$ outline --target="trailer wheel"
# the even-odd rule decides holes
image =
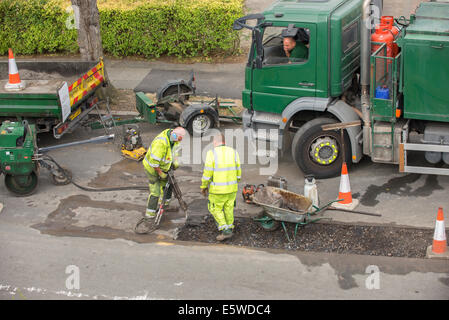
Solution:
[[[212,116],[205,113],[199,113],[191,117],[187,124],[187,128],[188,132],[192,135],[202,136],[203,135],[210,129],[215,127],[215,121]]]
[[[297,131],[292,142],[292,155],[294,160],[305,175],[311,174],[320,179],[332,178],[337,176],[341,173],[342,159],[342,145],[339,131],[322,131],[321,126],[325,124],[329,124],[338,123],[338,121],[330,118],[317,118],[308,122]],[[351,162],[351,147],[348,135],[344,132],[345,156],[348,166]]]
[[[34,193],[38,184],[38,177],[35,171],[26,176],[14,176],[6,173],[4,181],[6,188],[12,193],[17,196],[28,196]]]

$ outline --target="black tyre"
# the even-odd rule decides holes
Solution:
[[[38,178],[37,174],[33,171],[27,176],[15,176],[8,174],[5,175],[5,180],[4,180],[6,188],[12,193],[17,196],[28,196],[34,193],[37,187],[38,183]]]
[[[313,174],[315,178],[322,179],[331,178],[340,175],[342,163],[342,147],[340,131],[335,130],[331,131],[323,131],[321,126],[327,124],[339,123],[337,120],[329,118],[318,118],[308,122],[297,131],[292,142],[292,156],[295,161],[304,174]],[[345,156],[347,165],[351,164],[351,147],[349,138],[345,130],[344,134]]]
[[[200,136],[204,135],[207,131],[215,127],[215,121],[213,117],[212,116],[205,113],[200,113],[191,117],[187,124],[187,128],[188,132],[192,135]]]
[[[175,96],[179,94],[177,93],[184,94],[190,91],[186,86],[182,85],[181,84],[180,89],[178,93],[178,87],[179,86],[175,85],[168,88],[163,92],[162,97],[163,98],[172,95],[174,95]],[[181,97],[183,100],[188,101],[190,96],[189,95],[185,95]]]

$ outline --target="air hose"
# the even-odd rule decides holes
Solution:
[[[111,191],[132,190],[143,190],[148,191],[148,186],[127,186],[123,187],[101,188],[92,188],[83,186],[78,184],[74,181],[73,180],[70,175],[67,174],[65,169],[60,166],[51,156],[47,155],[43,156],[43,160],[47,160],[55,164],[60,171],[68,180],[71,183],[78,188],[85,191],[92,192],[107,192]]]
[[[42,159],[54,163],[57,167],[68,180],[70,184],[71,183],[78,188],[85,191],[92,192],[107,192],[111,191],[130,190],[143,190],[147,191],[149,186],[127,186],[123,187],[101,188],[93,188],[82,186],[78,184],[72,179],[70,175],[66,173],[66,170],[59,165],[51,156],[45,155]],[[157,229],[157,225],[148,226],[148,218],[144,217],[138,221],[134,229],[135,233],[141,235],[150,233]],[[143,224],[148,228],[146,230],[140,231],[139,226]]]

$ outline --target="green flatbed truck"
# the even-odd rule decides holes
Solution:
[[[268,156],[276,156],[290,149],[293,157],[300,169],[306,174],[312,174],[319,178],[339,176],[344,157],[347,162],[358,163],[365,155],[375,162],[398,164],[401,172],[449,175],[449,169],[443,167],[449,162],[449,2],[422,2],[410,19],[402,17],[394,21],[400,32],[393,41],[400,49],[396,56],[389,55],[385,43],[371,43],[373,19],[370,0],[283,0],[275,3],[262,14],[253,14],[234,21],[234,30],[249,28],[252,32],[252,44],[245,72],[245,88],[242,93],[243,105],[246,109],[243,114],[243,127],[249,133],[251,141],[263,141],[269,145],[270,149],[258,151]],[[294,61],[288,59],[282,51],[283,35],[297,29],[297,41],[301,41],[308,46],[307,57]],[[407,161],[407,151],[423,151],[427,161],[432,164],[443,163],[443,166],[410,166]],[[343,139],[338,130],[325,131],[322,126],[329,124],[344,127]],[[383,90],[388,95],[381,96],[376,90]],[[256,20],[250,27],[248,20]],[[354,126],[344,126],[350,122]],[[343,144],[346,150],[343,156]]]
[[[102,58],[95,66],[88,70],[74,82],[70,84],[62,80],[23,80],[26,85],[25,89],[18,91],[9,91],[4,88],[7,80],[0,80],[0,122],[5,120],[18,121],[26,120],[35,127],[35,133],[48,132],[53,131],[54,137],[58,139],[78,126],[85,117],[95,108],[98,101],[94,96],[95,91],[99,88],[107,84],[104,73],[104,64]]]

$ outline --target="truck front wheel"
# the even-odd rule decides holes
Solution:
[[[339,121],[329,118],[317,118],[308,122],[297,131],[292,142],[292,155],[294,160],[305,175],[311,174],[320,179],[324,179],[338,176],[341,172],[342,160],[342,145],[339,131],[322,131],[321,125],[337,123]],[[349,165],[351,157],[351,147],[348,135],[345,130],[344,137],[346,163]]]

